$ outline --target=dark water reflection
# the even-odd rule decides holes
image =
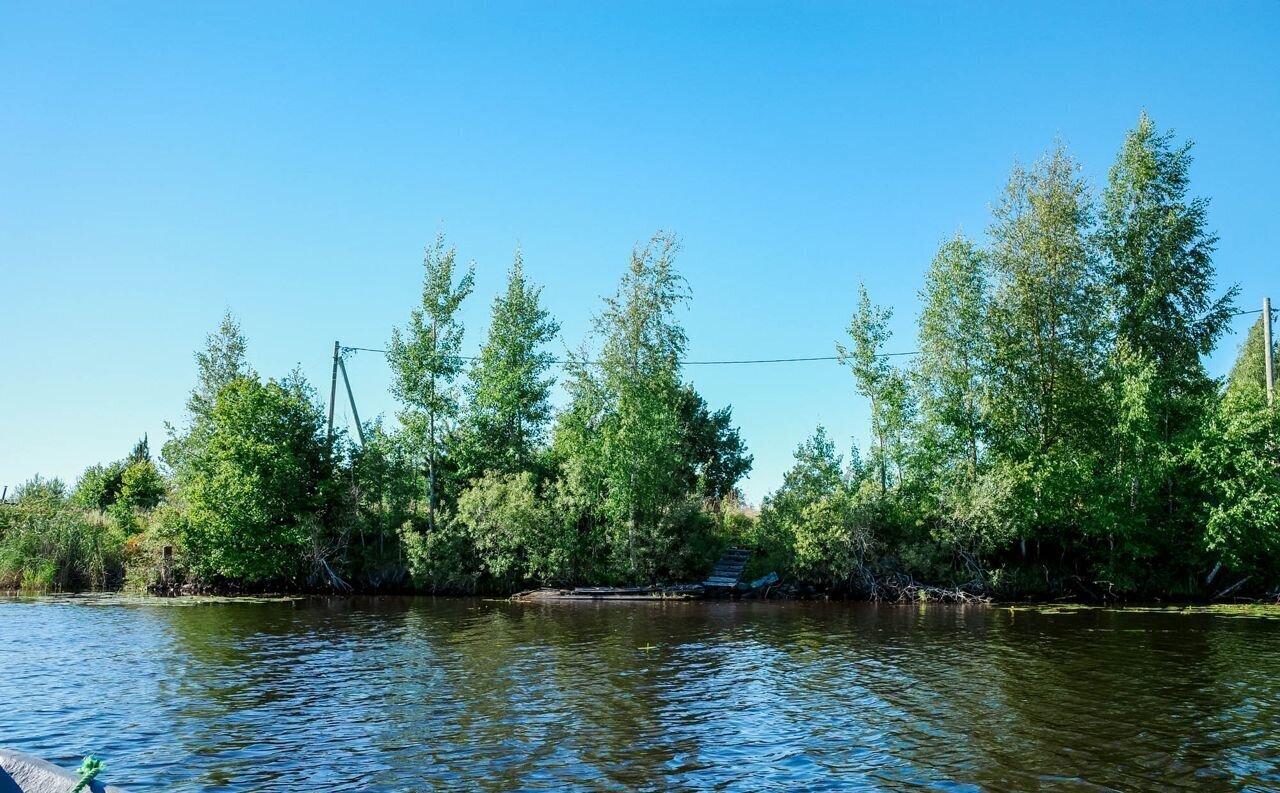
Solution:
[[[107,758],[110,780],[137,791],[255,790],[902,790],[1277,790],[1280,783],[1280,617],[1091,610],[1057,614],[980,608],[808,604],[528,605],[453,599],[329,599],[188,604],[115,598],[0,599],[0,743],[72,766],[89,751]]]

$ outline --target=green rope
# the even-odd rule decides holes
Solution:
[[[94,779],[105,767],[101,760],[91,755],[85,757],[76,773],[80,775],[80,780],[72,790],[71,793],[78,793],[87,788]]]

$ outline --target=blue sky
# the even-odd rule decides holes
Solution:
[[[165,421],[178,421],[195,373],[191,355],[228,307],[241,319],[257,370],[278,376],[296,365],[326,394],[332,342],[380,348],[419,295],[421,247],[442,229],[477,269],[477,293],[465,309],[468,349],[476,349],[516,245],[563,327],[563,345],[577,347],[636,244],[661,227],[683,236],[682,267],[695,297],[684,319],[694,360],[829,355],[847,323],[861,278],[876,300],[896,307],[894,349],[913,349],[917,289],[936,245],[959,229],[981,236],[1012,163],[1032,160],[1061,136],[1099,186],[1124,135],[1142,109],[1197,143],[1194,190],[1211,197],[1221,282],[1241,284],[1243,308],[1254,308],[1267,291],[1278,300],[1276,219],[1280,216],[1280,3],[617,4],[21,3],[0,0],[0,484],[14,485],[36,472],[73,480],[87,464],[121,457],[142,433],[162,441]],[[864,437],[867,415],[847,372],[832,363],[690,368],[687,373],[713,405],[730,404],[757,462],[745,491],[757,501],[778,483],[796,445],[821,421],[843,442]],[[363,352],[348,363],[363,417],[394,412],[381,357]],[[1243,318],[1210,365],[1224,373],[1250,319]]]

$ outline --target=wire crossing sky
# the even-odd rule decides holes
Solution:
[[[228,307],[241,319],[256,370],[277,377],[298,366],[326,397],[334,338],[380,349],[419,297],[422,248],[441,230],[476,267],[476,292],[463,307],[466,351],[481,347],[493,298],[517,249],[563,331],[551,353],[562,361],[581,346],[604,296],[613,292],[633,246],[662,228],[684,240],[679,262],[694,297],[680,318],[690,336],[686,373],[713,407],[730,404],[756,462],[745,492],[757,501],[778,484],[795,448],[821,421],[842,445],[865,440],[869,413],[842,366],[783,366],[795,358],[833,360],[864,280],[874,301],[895,308],[889,351],[913,351],[922,275],[939,244],[960,229],[981,241],[1012,164],[1031,161],[1061,138],[1099,190],[1125,134],[1145,107],[1159,126],[1196,141],[1192,193],[1209,197],[1220,285],[1241,285],[1240,310],[1257,310],[1265,293],[1278,300],[1275,218],[1280,215],[1275,130],[1280,127],[1280,5],[1273,3],[873,4],[635,3],[341,5],[3,2],[0,10],[0,484],[15,485],[37,472],[73,480],[87,464],[121,458],[145,432],[157,449],[167,422],[179,423],[195,374],[192,354]],[[348,364],[361,417],[394,416],[386,366],[369,355]],[[1224,374],[1255,313],[1238,317],[1209,366]]]

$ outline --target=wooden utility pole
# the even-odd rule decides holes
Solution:
[[[365,438],[344,361],[342,356],[343,350],[339,341],[335,341],[331,380],[331,389],[328,416],[328,438],[333,439],[333,428],[335,415],[337,378],[340,370],[356,427],[357,432],[362,448],[365,444]]]
[[[336,396],[337,379],[341,353],[340,342],[335,339],[333,357],[331,383],[331,392],[329,405],[328,422],[328,437],[332,439],[333,433],[334,415]]]
[[[1273,345],[1271,327],[1271,309],[1269,297],[1263,297],[1263,330],[1265,373],[1265,384],[1268,407],[1272,405],[1274,400],[1273,351]]]
[[[351,388],[344,361],[339,357],[338,362],[342,375],[355,423],[357,432],[362,448],[365,446],[365,438]],[[331,402],[331,412],[332,410],[332,400]]]

